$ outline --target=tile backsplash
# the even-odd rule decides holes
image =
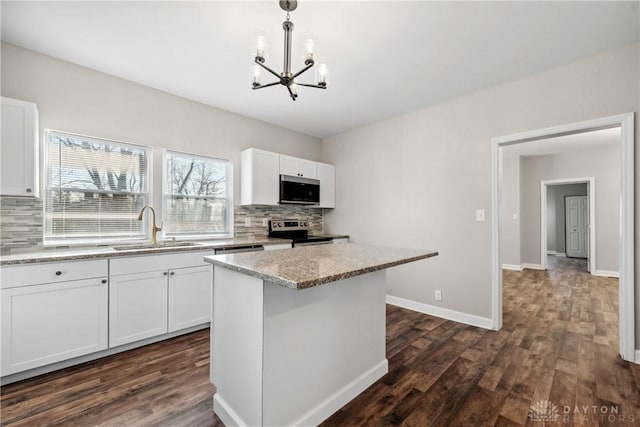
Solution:
[[[238,206],[234,207],[234,219],[235,237],[263,237],[268,235],[268,228],[262,225],[264,219],[284,219],[305,220],[309,222],[309,230],[311,234],[319,234],[323,232],[323,222],[322,209],[318,208],[309,208],[301,206],[290,205],[273,207],[265,206]],[[246,218],[250,218],[251,222],[251,226],[247,227],[245,223]]]
[[[4,254],[42,250],[43,220],[43,210],[42,199],[19,197],[0,197],[0,254]],[[323,224],[322,209],[305,207],[292,205],[272,207],[266,206],[234,206],[234,221],[235,237],[265,237],[268,233],[268,228],[262,225],[264,219],[295,219],[308,221],[311,233],[318,234],[323,232]],[[251,226],[246,226],[246,218],[250,218]]]
[[[43,223],[43,210],[42,199],[22,197],[0,197],[0,253],[18,252],[36,250],[42,249]]]

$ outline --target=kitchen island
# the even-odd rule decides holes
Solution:
[[[211,332],[211,376],[216,389],[214,397],[214,411],[226,425],[271,426],[300,425],[317,425],[388,372],[388,364],[385,353],[385,294],[386,268],[436,256],[435,251],[375,247],[355,244],[328,244],[270,251],[205,257],[214,267],[213,317]]]

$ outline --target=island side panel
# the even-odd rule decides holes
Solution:
[[[263,335],[263,281],[259,279],[229,270],[218,266],[214,266],[213,310],[211,332],[211,366],[213,382],[216,387],[214,398],[214,411],[227,426],[241,425],[255,426],[262,425],[262,357]]]
[[[293,290],[265,281],[264,306],[263,426],[317,425],[389,371],[385,353],[385,270],[301,290]]]

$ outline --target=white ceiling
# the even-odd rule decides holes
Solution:
[[[292,102],[282,86],[254,91],[250,90],[253,38],[261,33],[267,37],[267,65],[282,71],[282,23],[284,16],[276,1],[258,2],[237,1],[233,2],[2,2],[1,40],[197,101],[319,137],[325,137],[405,112],[410,111],[639,40],[639,2],[447,2],[301,1],[291,18],[295,25],[293,36],[293,68],[301,68],[304,39],[311,37],[316,40],[317,58],[329,65],[331,74],[330,87],[325,91],[303,87],[298,101]],[[301,81],[313,80],[313,72],[309,76]]]
[[[621,128],[613,128],[582,133],[568,135],[516,144],[501,148],[512,156],[512,154],[524,157],[567,153],[570,152],[608,148],[619,146],[621,139]]]

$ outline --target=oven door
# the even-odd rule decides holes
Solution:
[[[280,204],[300,204],[315,205],[319,204],[320,190],[320,184],[319,180],[285,175],[280,175]]]

